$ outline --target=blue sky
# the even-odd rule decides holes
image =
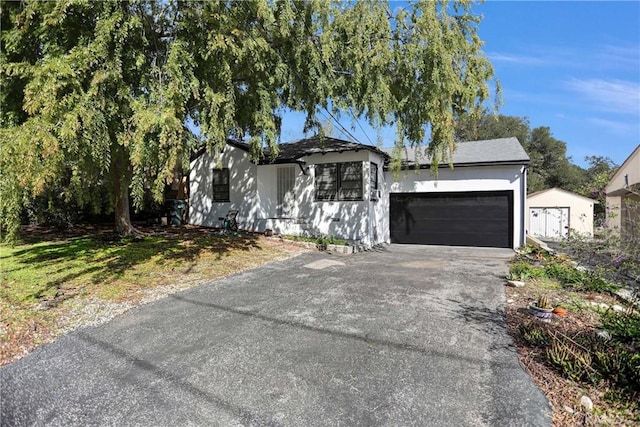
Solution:
[[[474,5],[474,11],[485,16],[479,27],[480,38],[485,41],[484,51],[492,62],[503,89],[503,104],[500,114],[529,118],[531,127],[548,126],[555,137],[567,143],[568,153],[576,164],[585,166],[584,157],[588,155],[610,156],[617,164],[621,164],[640,142],[640,1],[609,2],[555,1],[491,1]],[[387,129],[377,133],[360,121],[368,134],[346,117],[342,123],[363,143],[376,142],[378,133],[388,146],[392,143],[394,135],[392,130]],[[282,141],[289,141],[303,137],[301,116],[288,114],[283,124]],[[334,135],[344,137],[335,130]]]

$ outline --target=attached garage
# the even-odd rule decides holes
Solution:
[[[390,237],[392,243],[465,246],[513,248],[513,191],[483,192],[454,192],[402,193],[390,194]]]
[[[429,155],[422,149],[405,149],[403,169],[398,175],[388,171],[385,175],[387,193],[383,199],[388,205],[388,234],[386,240],[392,243],[486,247],[516,248],[525,244],[526,175],[529,158],[516,138],[503,138],[492,140],[465,142],[458,143],[452,157],[453,169],[446,163],[438,168],[437,175],[430,170]]]

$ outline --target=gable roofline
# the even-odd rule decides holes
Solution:
[[[243,142],[231,139],[227,139],[226,144],[240,149],[244,151],[249,152],[249,145]],[[206,146],[202,146],[190,156],[190,162],[195,160],[207,152]]]
[[[553,188],[544,189],[527,195],[527,199],[531,199],[529,198],[546,193],[550,191],[555,190],[580,198],[587,200],[593,203],[599,203],[597,200],[566,190],[557,187],[553,187]]]
[[[606,188],[607,190],[610,184],[616,179],[617,179],[627,165],[631,160],[640,150],[640,143],[625,160],[619,167],[615,174],[613,175],[607,184]],[[612,191],[616,191],[619,189],[615,189]]]

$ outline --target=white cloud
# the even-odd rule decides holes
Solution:
[[[637,70],[640,65],[640,46],[607,45],[603,45],[599,47],[596,58],[604,66],[619,69],[624,68],[632,70]]]
[[[603,128],[612,133],[622,135],[632,135],[637,132],[637,127],[631,124],[618,121],[602,119],[603,118],[588,118],[587,121],[592,124],[599,127]]]
[[[594,103],[594,107],[606,111],[627,114],[636,116],[640,115],[640,85],[636,82],[614,79],[607,80],[599,79],[572,79],[565,82],[566,86],[571,90],[578,93],[588,100]]]
[[[556,45],[533,45],[526,47],[526,53],[497,51],[488,51],[487,56],[492,62],[517,65],[561,67],[575,69],[633,71],[637,70],[640,65],[640,46],[605,44],[604,45],[582,46]]]
[[[539,57],[523,55],[511,54],[494,52],[496,53],[488,53],[487,56],[490,61],[499,62],[503,62],[515,64],[530,65],[544,65],[548,62],[546,59]]]

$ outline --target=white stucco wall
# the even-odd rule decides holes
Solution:
[[[212,227],[221,226],[221,222],[218,218],[225,216],[230,209],[238,209],[239,213],[237,218],[239,227],[245,229],[249,227],[253,218],[263,214],[261,207],[257,202],[257,166],[249,161],[248,153],[234,147],[227,145],[220,157],[220,162],[217,161],[216,156],[205,153],[190,163],[189,182],[190,197],[189,206],[189,224]],[[230,187],[229,202],[213,202],[212,197],[213,190],[212,171],[218,167],[229,168],[229,177]]]
[[[386,221],[388,216],[381,205],[383,200],[370,201],[369,175],[370,161],[378,164],[379,186],[384,188],[383,158],[367,150],[352,152],[316,154],[300,159],[304,163],[302,168],[296,164],[255,165],[249,161],[248,153],[236,147],[227,146],[222,154],[220,167],[230,168],[230,203],[213,203],[212,198],[212,170],[218,166],[214,158],[206,153],[191,163],[190,180],[190,224],[207,226],[220,226],[219,217],[223,217],[229,209],[239,209],[239,227],[246,230],[261,232],[268,228],[282,234],[305,234],[311,236],[332,236],[361,242],[367,246],[383,242],[384,235],[383,226],[377,221]],[[363,161],[363,201],[314,201],[314,164],[348,162]],[[291,168],[295,170],[294,196],[290,211],[286,216],[279,216],[277,210],[277,184],[278,168]]]
[[[437,178],[428,170],[402,172],[396,180],[389,171],[383,171],[384,159],[376,153],[366,150],[311,155],[301,159],[304,163],[302,168],[296,164],[272,165],[255,165],[249,161],[248,153],[241,149],[227,145],[218,164],[211,155],[205,154],[191,162],[190,181],[190,209],[189,220],[191,224],[216,227],[222,224],[218,218],[223,216],[231,209],[239,209],[238,221],[240,228],[261,233],[268,228],[283,234],[330,235],[371,245],[390,242],[389,227],[389,194],[404,192],[457,192],[480,191],[513,191],[514,217],[514,246],[521,246],[524,242],[524,194],[526,190],[525,170],[523,166],[456,167],[453,171],[442,167]],[[314,201],[314,164],[348,162],[363,161],[363,201]],[[293,203],[286,217],[278,216],[277,207],[277,170],[282,167],[295,167],[295,179]],[[213,203],[212,198],[212,170],[218,167],[230,168],[230,203]],[[380,198],[376,201],[370,201],[371,188],[369,178],[370,162],[378,163]]]
[[[526,229],[530,230],[530,208],[569,208],[569,229],[582,234],[593,236],[593,220],[594,218],[593,209],[595,201],[573,193],[559,189],[553,188],[530,195],[527,199],[527,206],[525,218],[526,224]]]
[[[513,191],[513,236],[514,248],[524,245],[524,215],[526,186],[525,167],[520,165],[497,165],[493,166],[456,167],[452,170],[445,168],[440,168],[437,179],[429,169],[401,171],[398,177],[394,177],[390,171],[385,172],[388,193],[398,193],[417,192],[421,193],[440,192],[504,191]],[[390,242],[388,218],[387,212],[387,222],[385,228],[385,241]],[[389,197],[387,193],[385,198],[388,204]]]

